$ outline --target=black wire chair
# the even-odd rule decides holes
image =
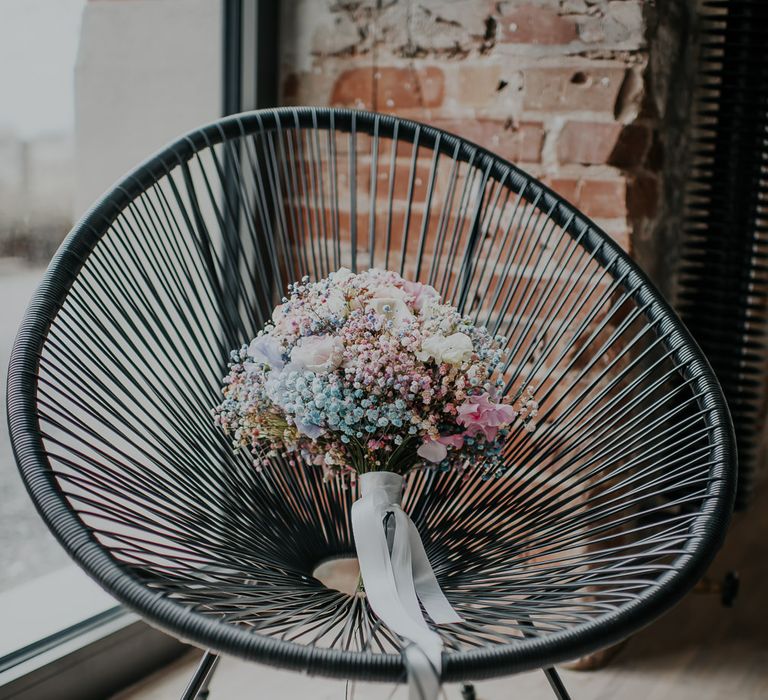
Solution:
[[[724,537],[735,493],[735,449],[727,406],[710,368],[685,328],[637,267],[608,236],[561,198],[508,162],[454,136],[421,124],[371,113],[307,108],[272,110],[231,116],[188,134],[147,161],[110,190],[76,226],[57,254],[22,323],[11,361],[8,388],[10,432],[21,473],[43,518],[75,560],[120,601],[163,630],[209,650],[184,696],[202,696],[219,652],[326,676],[396,682],[405,679],[400,641],[371,614],[362,593],[348,594],[324,586],[313,573],[320,562],[354,554],[348,510],[356,494],[341,481],[323,482],[319,469],[275,458],[271,467],[257,473],[247,454],[235,454],[211,420],[229,352],[256,334],[290,282],[303,275],[320,278],[343,265],[356,269],[378,266],[433,285],[455,306],[508,339],[507,388],[531,387],[541,407],[536,431],[512,433],[503,455],[509,470],[500,480],[419,470],[408,477],[404,505],[419,528],[442,589],[465,622],[440,628],[445,647],[443,681],[466,681],[544,667],[559,698],[568,697],[551,667],[625,638],[670,607],[698,580]]]

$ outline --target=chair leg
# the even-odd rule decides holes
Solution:
[[[560,677],[554,668],[545,668],[544,672],[554,693],[558,700],[571,700],[570,696],[567,691]]]
[[[219,656],[207,650],[201,660],[193,676],[189,682],[180,700],[206,700],[209,694],[208,687],[219,660]]]

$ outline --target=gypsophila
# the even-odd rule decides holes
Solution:
[[[500,374],[505,338],[493,336],[442,300],[433,287],[404,279],[395,273],[374,269],[356,275],[344,268],[315,283],[307,277],[289,286],[288,295],[274,311],[271,320],[249,344],[232,353],[228,376],[224,377],[224,401],[214,411],[214,419],[232,440],[235,449],[249,449],[258,469],[277,454],[322,466],[328,475],[387,470],[402,474],[417,466],[435,466],[444,470],[478,464],[484,476],[502,474],[500,452],[513,421],[520,420],[527,430],[533,430],[538,407],[529,388],[518,393],[516,406],[500,397],[503,384]]]

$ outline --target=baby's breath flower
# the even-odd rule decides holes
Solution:
[[[349,475],[377,469],[403,473],[417,466],[436,466],[443,470],[478,465],[484,478],[505,472],[501,451],[512,425],[505,420],[516,414],[525,429],[533,432],[539,407],[529,386],[519,392],[515,410],[500,399],[506,338],[495,336],[441,300],[437,291],[428,285],[407,281],[392,272],[373,269],[357,275],[344,268],[315,283],[307,276],[288,286],[288,292],[256,338],[230,354],[229,372],[224,378],[224,400],[214,411],[214,420],[232,440],[235,449],[247,449],[252,455],[255,468],[264,469],[275,457],[322,466],[327,475]],[[484,407],[475,416],[473,406]]]

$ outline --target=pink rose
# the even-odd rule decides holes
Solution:
[[[291,352],[291,369],[303,369],[318,373],[326,373],[335,369],[340,365],[343,358],[344,345],[340,338],[327,335],[301,337]]]
[[[402,286],[404,291],[414,299],[414,307],[420,311],[429,301],[439,301],[440,295],[434,287],[417,282],[406,280]]]
[[[490,401],[488,393],[470,397],[458,408],[457,422],[465,427],[467,435],[472,436],[482,432],[489,441],[494,440],[500,427],[507,425],[513,421],[517,415],[516,411],[509,405]]]

